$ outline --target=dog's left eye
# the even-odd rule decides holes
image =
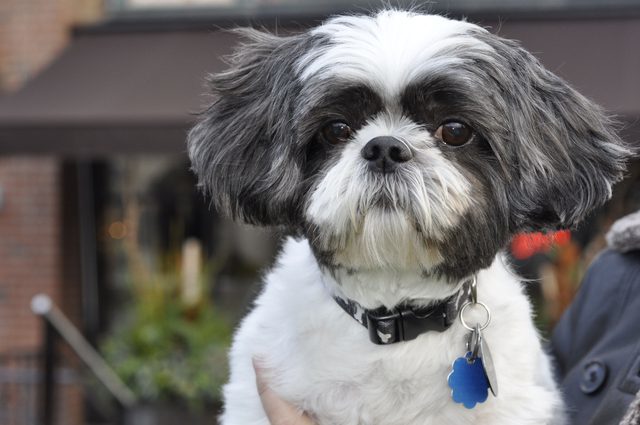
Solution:
[[[464,123],[455,121],[448,121],[439,126],[435,133],[435,137],[448,145],[455,146],[460,146],[471,140],[474,134],[473,129]]]
[[[339,121],[335,121],[326,125],[322,130],[322,135],[326,141],[332,144],[339,144],[347,142],[351,137],[352,131],[348,124],[344,122]]]

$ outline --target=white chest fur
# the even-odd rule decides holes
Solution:
[[[331,287],[319,270],[306,241],[290,241],[286,244],[278,265],[267,277],[264,291],[257,300],[255,308],[244,320],[236,335],[230,355],[231,377],[225,389],[225,411],[221,418],[222,425],[268,425],[256,391],[251,359],[256,356],[268,369],[268,380],[278,393],[315,417],[319,425],[383,425],[546,424],[561,424],[560,398],[551,379],[550,368],[531,320],[530,306],[517,279],[498,258],[491,267],[478,275],[478,296],[492,311],[493,321],[483,334],[491,348],[500,386],[500,395],[470,410],[452,401],[446,379],[452,362],[464,353],[465,330],[458,322],[445,332],[424,334],[413,341],[386,346],[376,346],[369,341],[366,330],[337,306],[330,294]],[[402,293],[402,285],[398,285],[397,292]]]

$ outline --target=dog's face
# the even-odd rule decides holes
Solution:
[[[230,59],[230,70],[210,77],[215,99],[189,134],[189,153],[200,182],[219,208],[235,217],[254,224],[278,225],[308,237],[319,261],[327,267],[417,269],[456,280],[487,266],[515,231],[571,227],[611,195],[611,185],[621,176],[626,151],[602,111],[549,71],[513,41],[502,39],[473,24],[436,16],[388,10],[373,16],[338,17],[306,33],[282,38],[250,30],[242,31],[247,40]]]

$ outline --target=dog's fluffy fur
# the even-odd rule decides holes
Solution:
[[[266,367],[270,384],[277,393],[311,415],[320,425],[503,424],[562,424],[561,401],[532,321],[530,307],[517,278],[510,272],[499,253],[515,232],[575,226],[592,209],[610,197],[612,184],[621,177],[626,151],[602,111],[541,65],[515,42],[500,38],[471,23],[404,11],[386,10],[371,16],[339,16],[308,32],[282,38],[253,30],[242,30],[245,41],[230,59],[230,69],[210,77],[215,99],[189,134],[189,154],[200,182],[220,210],[248,223],[281,226],[290,236],[254,307],[236,334],[231,354],[231,379],[225,390],[224,425],[268,425],[256,390],[251,359],[257,356]],[[469,411],[452,400],[446,379],[453,361],[464,353],[466,331],[458,322],[443,333],[429,332],[412,341],[382,347],[370,343],[366,330],[342,310],[331,297],[336,295],[355,300],[366,308],[393,307],[408,300],[416,304],[428,304],[456,293],[464,279],[478,275],[479,298],[491,308],[493,321],[483,334],[492,351],[501,394]],[[414,157],[392,173],[372,173],[360,152],[367,142],[378,136],[392,136],[406,145]],[[456,148],[436,139],[436,128],[451,119],[466,123],[475,130],[472,140]],[[332,145],[322,138],[322,127],[336,119],[349,124],[353,132],[347,143]]]

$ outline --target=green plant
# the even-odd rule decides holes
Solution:
[[[145,402],[167,401],[188,404],[192,407],[205,406],[219,399],[221,386],[227,379],[227,364],[226,353],[230,343],[231,327],[227,319],[215,309],[210,300],[205,295],[196,303],[186,303],[181,295],[183,281],[178,261],[161,272],[131,272],[131,304],[125,309],[129,311],[101,345],[102,351],[108,361],[128,386]],[[204,286],[204,279],[200,276],[199,283]]]

